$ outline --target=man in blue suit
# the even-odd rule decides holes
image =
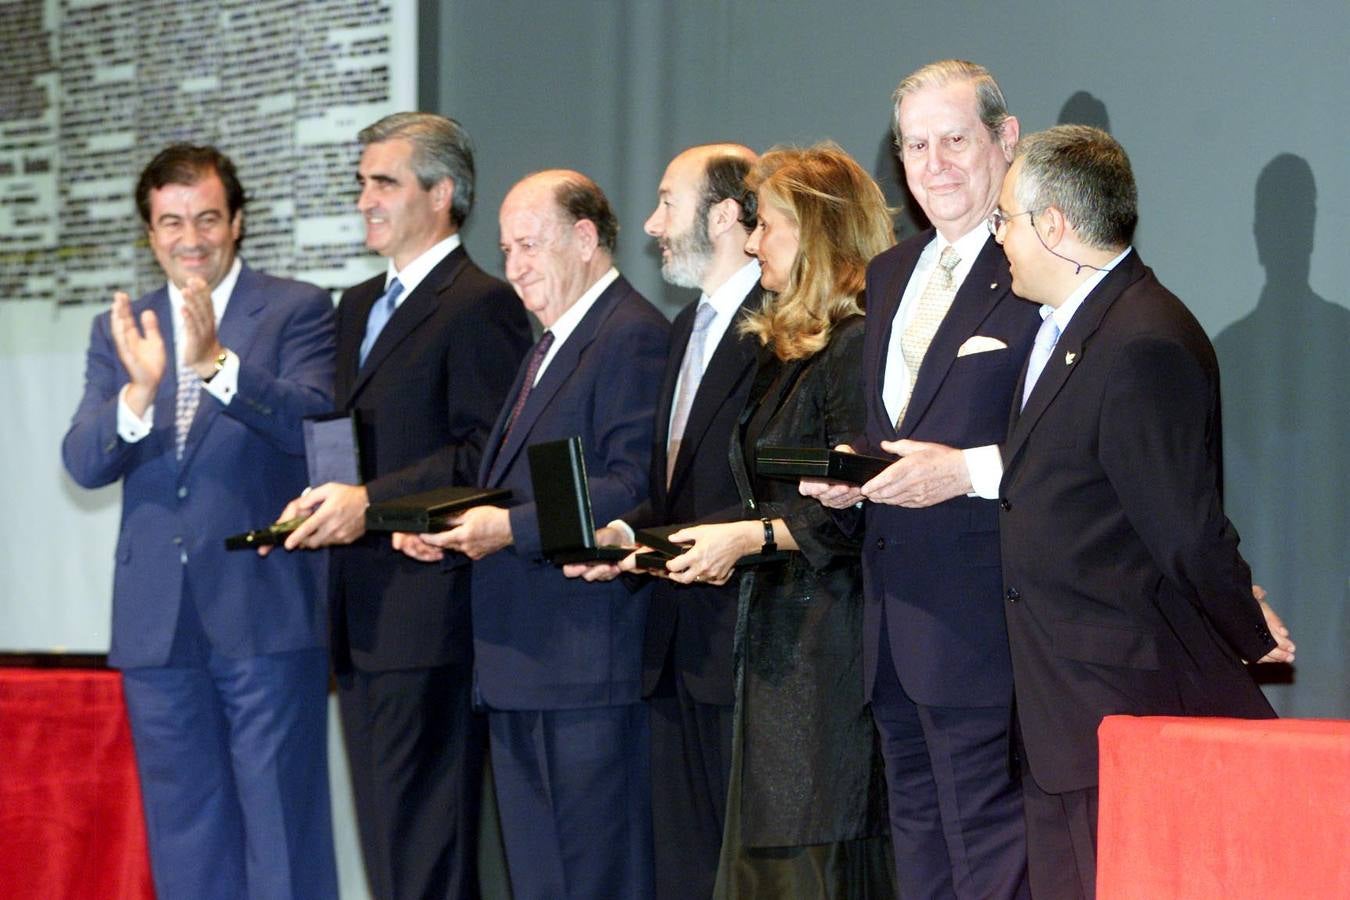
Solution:
[[[332,300],[319,288],[254,272],[238,259],[245,197],[231,161],[213,148],[179,144],[160,152],[141,175],[135,194],[149,244],[169,283],[134,303],[119,291],[110,312],[95,318],[88,355],[85,392],[63,444],[63,460],[73,479],[86,488],[122,481],[123,505],[114,579],[111,664],[121,667],[142,789],[154,881],[160,897],[332,897],[336,895],[326,757],[327,664],[321,556],[226,553],[223,538],[270,521],[278,506],[307,483],[301,418],[330,409],[334,353]]]
[[[575,171],[545,171],[525,178],[508,193],[499,216],[507,279],[546,330],[523,365],[485,446],[479,483],[513,491],[512,508],[479,507],[466,511],[451,530],[432,536],[400,536],[399,544],[409,555],[432,560],[445,548],[473,558],[472,610],[477,701],[488,710],[490,748],[512,890],[517,898],[642,898],[650,896],[652,855],[646,711],[641,701],[641,661],[647,592],[632,593],[622,584],[570,580],[542,558],[526,445],[580,435],[583,444],[594,516],[607,522],[647,497],[654,411],[667,351],[669,324],[612,266],[618,224],[606,198],[594,181]]]
[[[997,503],[1001,458],[1013,388],[1039,322],[1012,292],[1007,261],[986,228],[1020,132],[996,82],[984,67],[956,59],[925,66],[904,79],[895,92],[895,131],[908,186],[933,226],[877,257],[868,268],[863,388],[868,411],[864,452],[902,457],[860,490],[833,489],[826,497],[834,506],[866,499],[864,646],[866,689],[883,743],[898,884],[904,897],[1019,897],[1027,895],[1026,852],[1018,773],[1010,766],[1012,676],[1002,602]]]

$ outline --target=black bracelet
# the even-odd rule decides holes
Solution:
[[[764,542],[759,552],[766,555],[775,553],[777,550],[774,528],[771,520],[767,517],[760,520],[763,526],[764,532]]]

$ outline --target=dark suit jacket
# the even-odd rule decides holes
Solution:
[[[510,379],[531,341],[529,323],[512,288],[480,270],[460,247],[446,257],[403,301],[380,334],[360,371],[356,366],[370,308],[384,292],[384,274],[347,290],[337,310],[337,408],[357,413],[363,478],[372,503],[444,485],[474,485],[487,432],[510,387]],[[430,666],[470,658],[468,572],[426,565],[391,550],[387,534],[369,534],[349,546],[333,550],[331,587],[334,655],[339,672],[352,664],[366,672]]]
[[[1224,515],[1219,498],[1220,431],[1218,367],[1210,342],[1195,319],[1132,252],[1101,282],[1074,314],[1020,415],[1015,414],[1005,454],[1001,527],[1007,620],[1012,649],[1019,724],[1033,778],[1047,792],[1078,790],[1097,784],[1097,726],[1105,714],[1261,716],[1274,715],[1240,659],[1257,660],[1275,645],[1251,592],[1250,571],[1237,550],[1238,536]]]
[[[978,498],[958,497],[922,510],[867,503],[863,561],[867,599],[864,622],[864,677],[870,699],[877,665],[881,606],[884,602],[891,651],[903,688],[917,703],[956,707],[994,706],[1011,701],[1011,673],[1002,608],[996,502]],[[868,427],[862,449],[882,455],[880,441],[907,438],[965,448],[1003,443],[1013,386],[1040,323],[1035,306],[1013,296],[1007,262],[1001,248],[990,239],[975,261],[926,354],[900,429],[894,428],[882,400],[882,386],[893,321],[920,254],[935,234],[931,229],[879,255],[869,266],[867,280],[868,309],[863,372]],[[960,346],[975,334],[999,339],[1007,348],[957,357]]]
[[[740,312],[720,340],[707,365],[690,410],[671,481],[667,487],[669,425],[679,376],[698,303],[689,304],[672,322],[671,345],[655,415],[655,434],[650,472],[651,498],[621,518],[635,528],[740,518],[740,502],[728,458],[729,446],[753,379],[759,346],[757,338],[739,334]],[[668,662],[681,675],[692,697],[699,702],[730,706],[735,702],[731,660],[738,582],[734,577],[726,586],[684,585],[658,578],[652,586],[643,650],[643,693],[650,696]],[[740,309],[757,309],[763,292],[758,284],[745,298]]]
[[[513,545],[473,563],[473,625],[478,697],[491,708],[538,710],[626,704],[639,700],[641,647],[648,591],[631,594],[621,581],[593,584],[569,578],[542,558],[526,445],[581,436],[594,517],[603,524],[635,505],[647,494],[654,410],[668,344],[669,323],[621,276],[602,293],[559,349],[528,399],[503,446],[501,434],[525,373],[522,365],[490,436],[479,476],[483,486],[511,488]]]
[[[873,721],[863,695],[861,673],[862,586],[856,561],[860,538],[841,527],[836,516],[816,501],[801,496],[795,480],[756,476],[755,457],[762,446],[829,446],[857,441],[864,419],[864,402],[858,391],[864,318],[852,316],[837,323],[825,348],[809,357],[759,370],[730,457],[747,517],[782,518],[799,548],[784,563],[760,565],[745,577],[738,607],[737,665],[741,692],[741,828],[744,845],[762,847],[820,844],[885,833],[885,779]]]
[[[322,557],[317,554],[274,554],[267,558],[224,550],[224,537],[269,523],[286,500],[307,485],[301,418],[328,410],[333,372],[333,310],[328,294],[311,285],[271,277],[243,266],[219,326],[219,340],[240,358],[238,392],[227,406],[203,390],[181,462],[175,452],[176,371],[171,308],[166,286],[133,303],[136,320],[147,308],[157,315],[169,362],[155,398],[152,433],[130,445],[117,436],[118,395],[128,379],[115,351],[107,312],[94,319],[89,347],[85,391],[63,443],[63,461],[75,482],[90,488],[122,480],[123,501],[114,577],[111,664],[122,667],[163,665],[170,655],[186,581],[213,650],[237,658],[324,646],[325,606],[321,595]]]

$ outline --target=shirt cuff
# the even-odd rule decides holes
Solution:
[[[1003,469],[1000,451],[997,445],[987,445],[963,450],[972,488],[967,496],[988,499],[998,499]]]
[[[225,360],[221,367],[209,381],[203,381],[203,389],[218,400],[224,405],[228,405],[237,392],[240,366],[240,359],[232,350],[225,350]]]
[[[136,443],[148,436],[153,426],[154,410],[153,402],[148,406],[143,417],[135,414],[126,403],[125,395],[129,385],[124,385],[118,395],[117,416],[117,431],[120,438],[127,443]]]
[[[616,519],[608,523],[606,527],[613,528],[621,532],[624,536],[624,544],[629,546],[637,544],[634,530],[625,521]]]

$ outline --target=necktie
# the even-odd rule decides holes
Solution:
[[[540,368],[554,340],[554,334],[550,331],[545,331],[535,346],[528,361],[525,376],[502,436],[502,446],[505,444],[516,421],[522,412],[535,383]]]
[[[193,369],[187,365],[179,365],[177,372],[175,423],[175,443],[177,460],[183,458],[187,436],[199,405],[202,382]]]
[[[957,289],[952,272],[961,260],[953,245],[948,245],[942,250],[937,267],[933,272],[918,302],[914,315],[902,337],[901,348],[909,373],[909,386],[911,395],[923,360],[933,337],[952,304]],[[909,401],[908,396],[896,418],[896,428],[902,422]]]
[[[372,307],[369,313],[364,337],[360,346],[358,368],[363,365],[378,336],[394,313],[398,297],[403,293],[403,284],[396,278],[391,281],[382,297]]]
[[[679,387],[673,408],[667,450],[667,486],[671,481],[676,460],[692,406],[704,369],[703,359],[707,333],[716,315],[714,307],[704,299],[698,306],[692,331],[686,349],[679,376]]]
[[[1061,333],[1058,325],[1053,316],[1046,316],[1035,338],[1033,348],[1029,356],[1028,365],[1020,409],[1024,407],[1035,384],[1053,352]]]

